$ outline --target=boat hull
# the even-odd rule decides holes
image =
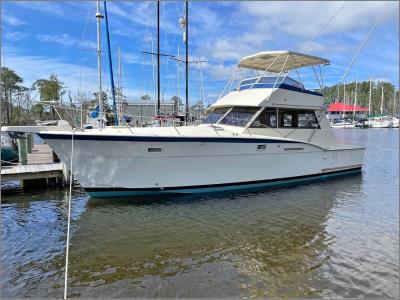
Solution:
[[[74,176],[92,197],[106,197],[160,194],[184,194],[267,188],[272,186],[324,179],[359,172],[362,165],[363,148],[350,148],[327,150],[308,143],[262,138],[211,138],[203,137],[181,138],[134,137],[124,138],[81,137],[76,136],[74,140],[73,169]],[[71,156],[71,137],[60,137],[56,135],[42,134],[41,136],[50,146],[64,163],[69,167]]]

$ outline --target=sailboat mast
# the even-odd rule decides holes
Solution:
[[[180,50],[179,45],[178,43],[178,47],[177,60],[178,58],[177,65],[177,89],[176,94],[179,99],[180,89],[180,60],[179,62],[180,58]],[[179,108],[178,111],[179,113]],[[179,104],[178,105],[179,107]]]
[[[382,84],[381,100],[380,110],[380,114],[384,113],[383,112],[383,108],[384,94],[384,89]]]
[[[185,111],[185,120],[186,124],[187,124],[189,117],[189,105],[188,86],[189,67],[188,48],[188,1],[185,1],[185,9],[186,13],[185,24],[185,68],[186,76],[185,101],[186,108]]]
[[[110,76],[111,89],[113,105],[114,119],[114,125],[118,127],[118,115],[117,111],[116,102],[115,87],[114,82],[113,67],[112,62],[111,47],[110,42],[109,27],[107,9],[106,1],[103,1],[105,18],[106,26],[106,32],[108,51],[108,57]]]
[[[371,78],[369,81],[369,96],[368,109],[368,113],[370,116],[371,112],[371,107],[372,91],[372,87]]]
[[[340,86],[338,83],[337,88],[337,93],[335,101],[335,103],[339,102],[340,96],[339,98],[340,92]]]
[[[345,109],[346,103],[346,83],[344,83],[343,86],[343,104],[344,102],[343,110],[343,114],[342,118],[346,117],[345,116],[346,108]]]
[[[103,110],[102,91],[102,84],[101,63],[101,42],[100,37],[101,39],[100,30],[100,22],[103,17],[100,12],[100,2],[101,1],[97,0],[96,4],[97,10],[96,14],[97,22],[97,46],[98,66],[98,102],[99,108],[100,124],[100,128],[103,128]]]
[[[355,97],[354,101],[353,114],[353,120],[355,117],[355,111],[357,103],[357,80],[356,78],[355,87]]]
[[[157,116],[159,116],[160,112],[160,1],[157,1]]]

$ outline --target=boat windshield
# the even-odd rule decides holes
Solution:
[[[248,123],[251,118],[260,108],[258,107],[235,107],[218,123],[222,124],[236,126],[244,126]]]
[[[280,76],[279,78],[276,76],[265,76],[261,77],[258,77],[246,79],[242,80],[239,85],[239,90],[243,90],[251,88],[270,88],[274,87],[274,86],[276,81],[276,85],[275,87],[279,87],[281,84],[285,84],[291,86],[301,89],[304,89],[304,86],[300,83],[289,77]]]
[[[222,108],[217,108],[212,111],[203,121],[202,124],[214,124],[218,122],[226,113],[231,107],[224,107]]]

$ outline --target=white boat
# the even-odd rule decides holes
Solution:
[[[399,118],[394,116],[392,119],[392,127],[395,128],[399,128],[399,120],[400,122]]]
[[[243,79],[238,87],[216,101],[209,110],[209,114],[199,126],[134,128],[110,127],[97,129],[59,130],[43,130],[39,127],[3,127],[2,131],[37,132],[69,168],[71,157],[71,143],[73,138],[73,176],[92,197],[102,197],[159,194],[179,194],[217,192],[231,190],[259,189],[359,173],[363,164],[364,147],[337,144],[324,111],[324,97],[320,93],[305,89],[302,84],[288,77],[288,72],[296,68],[329,64],[329,60],[289,51],[269,51],[244,57],[237,65],[237,70],[242,68],[269,72],[269,76],[260,76]]]
[[[367,124],[372,128],[392,128],[393,126],[393,121],[392,117],[388,116],[379,116],[375,117],[372,117],[368,119]]]
[[[331,123],[331,127],[334,128],[354,128],[356,127],[356,123],[351,121],[343,120],[340,121],[335,123]]]

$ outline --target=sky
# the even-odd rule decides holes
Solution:
[[[202,99],[207,103],[215,102],[232,74],[240,58],[260,51],[283,50],[299,51],[329,59],[330,65],[322,67],[325,85],[329,86],[338,83],[377,18],[381,16],[380,21],[365,47],[350,70],[345,81],[364,80],[372,79],[389,81],[398,88],[399,84],[399,3],[395,1],[389,3],[382,1],[308,1],[241,1],[198,1],[189,3],[189,61],[203,60],[207,62],[190,64],[189,79],[189,96],[191,105]],[[1,65],[15,70],[24,80],[24,84],[30,87],[35,80],[46,78],[55,73],[67,89],[64,100],[70,92],[72,97],[91,97],[98,87],[97,77],[96,28],[96,2],[84,1],[1,1]],[[115,83],[122,86],[123,92],[129,101],[134,101],[146,93],[155,99],[156,82],[155,56],[143,53],[156,51],[156,1],[113,1],[107,3]],[[160,52],[184,59],[184,44],[179,19],[184,13],[184,3],[180,1],[165,1],[160,3]],[[185,79],[184,66],[167,57],[161,57],[161,91],[165,102],[174,95],[184,98]],[[110,81],[104,20],[101,21],[101,35],[103,88],[110,91]],[[318,88],[317,83],[308,70],[299,69],[300,77],[307,88]],[[122,76],[118,77],[118,48],[120,52]],[[311,39],[323,28],[321,34],[310,44]],[[32,92],[32,97],[39,101],[37,92]],[[101,0],[101,13],[105,14]],[[297,79],[296,73],[289,75]]]

